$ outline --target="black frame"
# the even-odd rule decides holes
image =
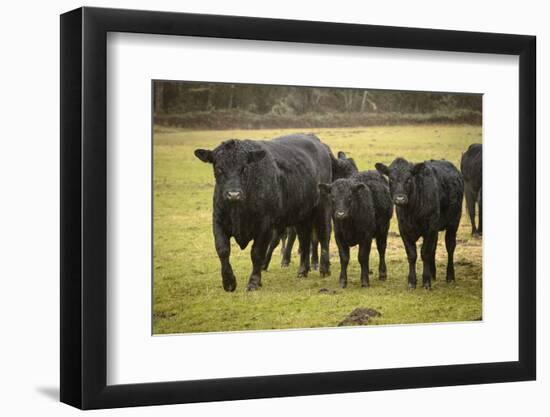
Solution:
[[[338,393],[533,380],[536,376],[536,46],[536,38],[531,36],[272,19],[95,8],[85,7],[61,15],[61,369],[61,401],[79,408],[87,409]],[[106,93],[106,37],[108,32],[123,32],[329,44],[518,55],[519,59],[519,311],[519,361],[509,362],[267,376],[107,386],[106,301],[107,192]]]

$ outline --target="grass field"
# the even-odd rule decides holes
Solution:
[[[360,288],[357,248],[353,248],[348,273],[348,287],[343,290],[338,287],[339,263],[335,242],[331,239],[332,276],[321,279],[317,271],[312,271],[306,279],[297,279],[297,244],[290,268],[280,268],[280,252],[276,249],[269,271],[263,274],[261,291],[244,292],[251,269],[250,246],[242,251],[232,242],[231,261],[239,285],[234,293],[227,293],[222,289],[219,262],[215,251],[211,226],[214,180],[211,166],[196,159],[192,152],[197,148],[214,148],[223,140],[230,138],[266,139],[300,130],[188,131],[157,127],[154,133],[154,224],[153,330],[154,334],[323,327],[335,327],[356,307],[373,308],[382,314],[371,320],[372,325],[480,320],[482,315],[482,240],[470,235],[470,224],[464,209],[458,235],[455,256],[456,283],[445,283],[446,252],[442,235],[439,240],[437,252],[438,279],[434,282],[432,292],[421,289],[407,291],[408,266],[395,215],[392,219],[387,254],[388,278],[384,283],[377,280],[378,257],[374,243],[371,255],[371,288]],[[458,167],[462,152],[472,143],[481,141],[481,127],[466,125],[424,125],[408,126],[324,129],[310,129],[336,152],[342,150],[355,159],[360,170],[373,169],[376,162],[390,163],[398,155],[415,162],[430,159],[447,159]],[[421,281],[421,262],[419,253],[416,271]]]

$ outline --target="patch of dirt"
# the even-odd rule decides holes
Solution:
[[[400,234],[396,232],[392,231],[390,231],[389,233],[388,231],[388,236],[395,237],[400,237]]]
[[[474,266],[474,263],[470,261],[462,259],[458,260],[455,260],[454,263],[455,265],[464,266]]]
[[[175,316],[177,314],[170,312],[166,312],[163,311],[159,312],[155,312],[152,316],[156,319],[167,319]]]
[[[319,291],[319,293],[324,294],[334,295],[338,293],[336,290],[325,288],[321,288]]]
[[[337,325],[340,326],[363,325],[368,324],[369,320],[373,317],[381,316],[381,313],[373,309],[369,308],[356,308],[342,321]]]

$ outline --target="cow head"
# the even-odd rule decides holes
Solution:
[[[391,163],[389,167],[381,163],[376,163],[375,166],[380,173],[388,177],[389,181],[391,195],[393,200],[396,205],[401,206],[407,205],[415,189],[415,183],[414,178],[424,170],[425,164],[424,162],[415,164],[410,163],[403,158],[397,158]]]
[[[348,158],[344,152],[340,151],[338,154],[338,159],[333,160],[333,180],[344,178],[348,178],[359,171],[353,158]]]
[[[332,204],[332,215],[335,220],[342,220],[349,217],[353,205],[358,197],[357,195],[360,190],[366,188],[365,184],[356,182],[350,179],[339,179],[331,184],[319,184],[320,191],[330,197]]]
[[[194,153],[197,158],[204,162],[213,164],[215,178],[217,187],[221,190],[221,194],[225,201],[232,203],[238,203],[244,201],[246,197],[243,186],[246,182],[250,165],[260,161],[265,157],[266,151],[259,149],[254,149],[238,140],[229,140],[224,142],[213,150],[197,149]]]

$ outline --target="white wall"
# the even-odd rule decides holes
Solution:
[[[59,14],[83,4],[75,1],[63,0],[50,5],[46,2],[5,2],[2,9],[0,63],[1,80],[0,99],[2,127],[0,139],[0,184],[2,202],[0,206],[0,310],[2,337],[0,348],[0,408],[5,416],[35,413],[72,416],[76,410],[57,402],[58,388],[59,230]],[[548,82],[541,78],[544,69],[548,72],[550,28],[543,2],[527,0],[520,2],[486,2],[463,0],[458,2],[424,1],[363,2],[341,0],[337,2],[282,0],[267,2],[248,0],[154,1],[88,1],[85,5],[242,15],[453,29],[533,34],[538,36],[539,213],[549,210],[549,192],[542,193],[544,181],[550,177],[550,164],[542,168],[540,162],[550,149],[541,139],[548,130],[548,122],[541,117],[550,96]],[[550,287],[545,279],[550,269],[541,261],[550,247],[548,218],[539,215],[538,382],[292,398],[103,411],[97,414],[146,415],[258,415],[273,415],[306,413],[320,415],[350,414],[447,416],[490,415],[547,415],[550,369],[547,357],[550,343],[550,330],[546,320],[550,312],[550,304],[543,302],[550,294]]]

